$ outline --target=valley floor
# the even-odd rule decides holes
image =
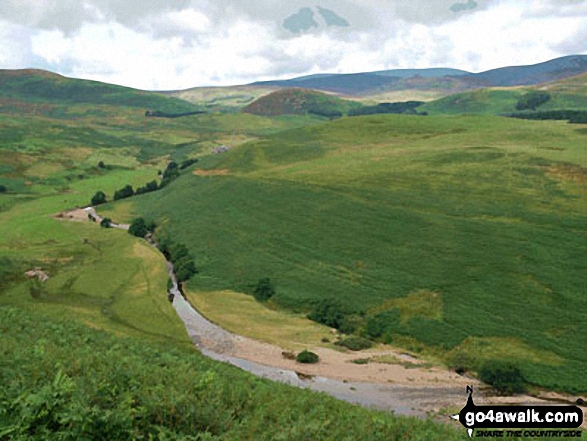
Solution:
[[[467,386],[472,384],[485,403],[499,403],[518,404],[535,402],[545,404],[549,402],[574,403],[576,398],[560,394],[546,393],[538,396],[520,395],[509,397],[499,397],[473,377],[459,375],[441,366],[434,366],[405,352],[386,345],[358,352],[353,352],[325,347],[311,346],[307,348],[320,355],[320,362],[316,364],[301,364],[287,356],[293,353],[279,345],[270,343],[272,333],[265,329],[266,338],[249,338],[246,326],[241,326],[236,333],[230,332],[235,330],[229,319],[230,311],[210,308],[199,293],[189,293],[185,299],[175,286],[170,290],[174,295],[173,306],[184,323],[190,339],[203,354],[211,358],[232,364],[260,377],[326,393],[340,399],[368,407],[390,410],[397,414],[425,417],[430,416],[441,419],[461,409]],[[88,221],[87,217],[80,215],[81,209],[61,214],[63,218],[75,221]],[[293,318],[284,312],[269,311],[277,316],[286,329]],[[298,348],[302,342],[282,336],[280,343],[289,348]],[[245,324],[250,328],[256,319],[244,313]],[[173,268],[168,262],[167,270],[173,280]],[[204,316],[198,305],[203,305],[209,317]],[[93,215],[101,219],[96,210],[90,209]],[[367,360],[366,364],[356,364],[356,360]],[[319,326],[323,332],[329,331],[327,327]],[[307,326],[318,326],[308,321]]]

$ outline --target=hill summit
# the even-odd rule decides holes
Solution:
[[[262,116],[297,115],[301,115],[310,114],[327,117],[339,117],[353,108],[362,107],[359,103],[339,98],[335,96],[311,90],[298,88],[288,88],[290,89],[279,90],[262,97],[247,106],[243,110],[244,112]]]

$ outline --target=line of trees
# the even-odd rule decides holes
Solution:
[[[505,116],[522,119],[537,120],[568,120],[569,123],[582,124],[587,124],[587,111],[579,110],[552,110],[548,111],[526,112],[512,113]]]
[[[153,221],[145,221],[145,219],[141,217],[133,219],[130,225],[128,232],[134,236],[144,238],[148,233],[152,234],[155,230],[157,224]]]
[[[163,253],[167,260],[173,263],[175,272],[178,282],[185,282],[198,272],[193,258],[189,252],[188,248],[183,244],[175,242],[167,237],[159,238],[158,249]]]
[[[175,118],[193,115],[204,114],[207,112],[201,111],[197,111],[178,113],[166,113],[158,110],[154,111],[148,110],[144,113],[146,117],[154,117],[171,118]]]
[[[516,109],[520,111],[527,110],[534,110],[549,101],[551,98],[550,94],[543,92],[534,91],[525,94],[520,97],[516,106]]]
[[[121,189],[114,192],[113,199],[114,201],[159,190],[165,187],[180,175],[180,170],[183,170],[198,162],[197,157],[183,161],[179,166],[175,161],[170,162],[162,173],[162,179],[159,185],[156,180],[151,181],[140,187],[135,191],[131,185],[127,185]],[[106,194],[102,191],[98,191],[91,199],[91,205],[95,206],[103,204],[107,202]]]
[[[379,114],[402,114],[419,115],[423,116],[428,114],[425,112],[420,113],[416,111],[416,108],[424,104],[424,102],[416,101],[406,101],[408,102],[381,103],[374,106],[366,106],[349,110],[348,117],[357,116]]]

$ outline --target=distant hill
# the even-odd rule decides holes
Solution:
[[[533,65],[505,67],[478,73],[472,73],[460,70],[444,68],[422,69],[405,69],[349,74],[320,74],[286,80],[257,82],[250,85],[260,87],[297,87],[337,93],[343,95],[360,96],[381,94],[387,92],[408,90],[431,91],[442,91],[447,95],[449,94],[488,87],[501,87],[527,85],[534,85],[578,75],[587,72],[587,55],[572,55]]]
[[[587,72],[587,55],[572,55],[533,65],[507,67],[495,69],[480,73],[469,75],[470,78],[488,86],[507,86],[534,85],[582,74]]]
[[[143,91],[94,81],[68,78],[42,70],[28,69],[24,70],[0,70],[0,97],[7,101],[13,100],[26,103],[48,103],[60,105],[73,104],[97,104],[141,108],[173,113],[178,112],[191,112],[199,109],[194,105],[182,100],[156,93]]]
[[[244,108],[244,112],[262,116],[297,115],[312,114],[327,117],[339,117],[347,113],[350,109],[361,107],[361,104],[323,93],[304,89],[293,88],[275,91],[258,99]]]
[[[587,110],[587,73],[577,76],[526,87],[515,86],[511,87],[491,87],[452,95],[427,103],[417,110],[426,111],[432,114],[459,114],[463,113],[478,114],[507,114],[518,111],[517,105],[521,97],[534,92],[540,92],[548,94],[548,100],[539,106],[541,111],[559,110]]]
[[[402,80],[416,79],[427,79],[433,81],[425,81],[434,84],[435,79],[449,76],[456,77],[468,74],[467,72],[454,69],[435,68],[437,69],[408,69],[388,70],[376,72],[349,74],[330,74],[314,75],[279,81],[256,82],[250,85],[260,87],[299,87],[337,93],[344,95],[359,95],[376,92],[381,92],[406,89]]]

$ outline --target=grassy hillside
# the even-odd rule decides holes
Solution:
[[[353,101],[344,100],[335,96],[313,91],[302,89],[286,89],[271,93],[258,99],[244,108],[242,112],[263,116],[296,115],[304,115],[308,114],[327,117],[340,116],[347,113],[350,109],[361,107],[361,104]]]
[[[164,230],[190,247],[202,272],[187,286],[194,291],[232,290],[250,293],[259,278],[270,277],[278,290],[271,303],[307,313],[323,298],[339,304],[347,318],[362,332],[415,350],[439,353],[447,360],[475,369],[488,357],[514,359],[532,384],[572,392],[587,392],[583,374],[585,359],[582,349],[587,343],[579,327],[586,318],[585,288],[587,197],[585,185],[587,158],[584,153],[585,130],[555,122],[531,122],[492,117],[441,117],[377,116],[344,119],[314,127],[283,132],[224,154],[202,159],[201,167],[216,171],[183,176],[162,193],[149,195],[138,201],[141,212],[167,222]]]
[[[259,98],[279,89],[271,87],[237,86],[231,86],[229,87],[204,87],[184,90],[180,91],[166,92],[167,95],[182,99],[210,111],[237,111]]]
[[[427,103],[417,110],[426,111],[432,114],[483,114],[496,115],[512,113],[517,111],[516,106],[521,96],[536,91],[544,91],[550,95],[550,100],[539,107],[540,111],[565,109],[570,110],[587,110],[587,93],[585,93],[585,87],[580,80],[582,76],[568,82],[556,82],[530,88],[490,88],[469,92],[455,94]]]
[[[39,312],[26,313],[19,309],[0,307],[0,328],[2,332],[0,379],[3,385],[0,391],[0,436],[4,439],[207,439],[372,439],[423,440],[436,439],[451,440],[464,439],[463,431],[446,426],[359,408],[322,395],[258,379],[233,367],[209,360],[192,349],[145,342],[145,339],[115,337],[68,320],[49,319]]]
[[[52,103],[60,106],[74,104],[89,104],[139,108],[144,110],[149,109],[167,112],[187,112],[197,110],[196,106],[179,99],[166,97],[162,95],[98,82],[68,78],[48,72],[37,70],[0,70],[0,104],[4,109],[12,107],[17,110],[24,105],[39,105]],[[54,109],[52,116],[59,115],[59,109]],[[37,110],[42,111],[43,107],[39,106]]]

